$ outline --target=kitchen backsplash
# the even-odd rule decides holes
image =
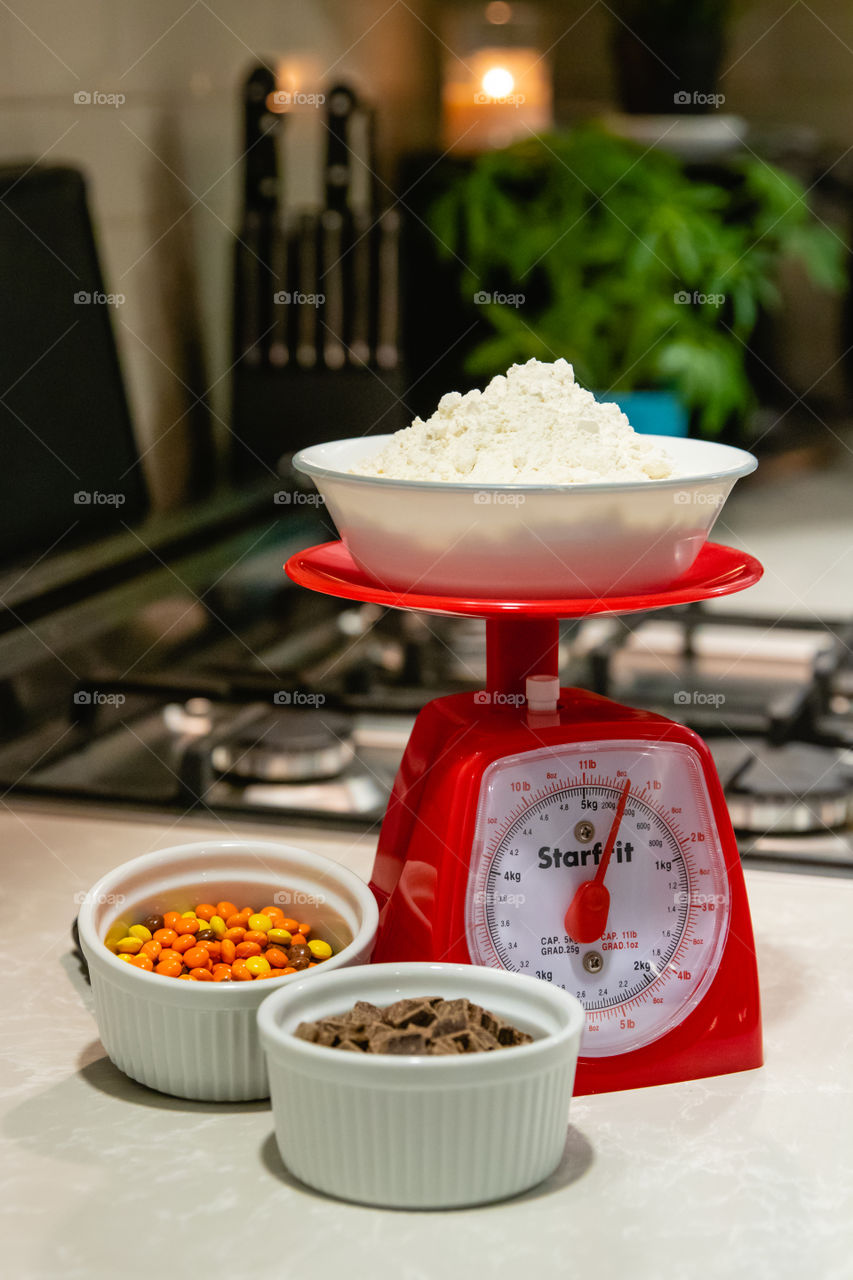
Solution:
[[[61,6],[49,0],[0,7],[0,157],[5,162],[40,160],[79,166],[89,178],[89,195],[108,290],[117,296],[113,318],[139,442],[154,503],[162,508],[178,505],[185,491],[189,453],[188,410],[207,391],[214,433],[224,449],[227,432],[232,280],[232,231],[240,214],[240,84],[259,56],[269,58],[306,93],[321,92],[334,79],[348,78],[378,104],[383,164],[400,148],[402,125],[407,146],[429,140],[431,97],[425,85],[431,62],[423,47],[430,37],[416,14],[422,6],[339,0],[242,0],[241,4],[164,0],[80,0]],[[322,124],[319,111],[305,104],[288,119],[286,146],[286,199],[294,205],[317,204],[321,197]]]

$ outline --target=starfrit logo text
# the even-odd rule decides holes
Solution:
[[[691,291],[681,290],[674,293],[673,300],[678,305],[706,305],[716,307],[723,305],[727,296],[723,293],[706,293],[696,290]]]
[[[720,93],[708,93],[697,91],[690,92],[686,91],[679,91],[674,94],[673,99],[675,105],[705,105],[720,108],[725,102],[725,95]]]
[[[597,842],[591,848],[563,851],[556,847],[542,846],[538,852],[538,869],[587,866],[590,862],[597,866],[600,861],[603,850],[601,842]],[[617,863],[631,863],[634,847],[629,841],[623,844],[621,840],[616,840],[613,856]]]
[[[486,305],[490,304],[518,308],[525,304],[525,295],[520,293],[505,293],[481,290],[473,295],[473,300],[476,305]]]
[[[75,505],[110,505],[118,507],[123,505],[126,501],[126,495],[122,493],[103,493],[99,491],[77,491],[74,495],[73,500]]]
[[[509,693],[498,691],[493,693],[488,691],[479,691],[474,693],[473,701],[477,705],[506,706],[518,707],[524,705],[526,701],[525,695],[518,693]]]
[[[97,90],[93,91],[78,90],[73,94],[74,105],[88,105],[120,107],[126,102],[126,96],[122,93],[105,93]]]
[[[308,505],[318,506],[325,502],[325,498],[318,493],[308,493],[300,491],[278,491],[274,496],[274,503],[277,505]]]
[[[79,690],[73,694],[73,701],[75,705],[109,705],[119,707],[126,703],[126,696],[120,693],[107,693],[96,691],[83,691]]]
[[[320,307],[325,303],[325,295],[320,293],[306,293],[298,291],[277,291],[273,296],[274,303],[278,305],[302,305]]]
[[[296,690],[298,691],[277,691],[273,696],[273,702],[277,705],[317,707],[321,706],[327,701],[324,694]]]
[[[525,503],[525,494],[508,491],[476,491],[473,496],[473,500],[476,505],[495,505],[520,506]]]
[[[119,293],[115,294],[99,292],[78,291],[73,294],[73,301],[75,305],[103,305],[116,306],[123,305],[126,300],[126,295]]]
[[[693,690],[679,690],[673,695],[673,700],[676,705],[688,705],[720,707],[725,704],[725,694]]]

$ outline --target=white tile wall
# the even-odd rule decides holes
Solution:
[[[187,430],[181,417],[194,396],[210,387],[216,435],[221,445],[227,436],[232,230],[239,212],[239,85],[258,55],[296,67],[306,90],[318,90],[340,75],[361,86],[379,106],[387,158],[404,135],[407,145],[428,138],[432,106],[427,86],[429,34],[415,15],[426,7],[416,0],[165,0],[5,0],[0,9],[0,163],[34,159],[78,165],[86,172],[108,289],[126,296],[115,315],[115,327],[146,473],[158,506],[180,503],[186,478]],[[308,109],[286,121],[287,199],[301,205],[317,200],[323,131],[316,112]],[[186,351],[199,331],[206,365],[202,386],[193,386]],[[120,107],[75,104],[75,91],[125,94]]]

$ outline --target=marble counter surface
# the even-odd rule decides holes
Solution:
[[[549,1181],[518,1199],[491,1207],[436,1214],[367,1209],[317,1196],[286,1174],[275,1148],[268,1103],[216,1106],[171,1099],[137,1086],[111,1065],[98,1041],[88,989],[70,952],[69,929],[80,895],[107,867],[155,847],[212,836],[216,823],[131,821],[4,805],[0,812],[3,910],[1,1131],[4,1144],[1,1253],[4,1274],[30,1280],[125,1280],[158,1275],[251,1275],[426,1280],[450,1275],[515,1280],[521,1275],[750,1280],[841,1280],[853,1276],[853,1000],[853,881],[755,871],[748,876],[763,989],[767,1065],[753,1073],[574,1101],[563,1163]],[[366,877],[372,860],[373,838],[234,824],[218,832],[282,838],[327,853]]]

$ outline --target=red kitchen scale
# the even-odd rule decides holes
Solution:
[[[487,688],[435,699],[417,716],[382,826],[371,884],[381,911],[374,961],[450,961],[500,967],[556,983],[579,999],[587,1011],[574,1093],[589,1094],[685,1080],[759,1067],[763,1060],[758,982],[752,929],[739,855],[718,777],[707,746],[693,731],[660,715],[633,709],[580,689],[558,688],[558,619],[647,610],[734,593],[759,581],[761,564],[742,552],[709,542],[686,574],[656,594],[601,598],[505,600],[460,598],[388,590],[363,573],[340,541],[303,550],[285,566],[295,582],[325,594],[420,612],[485,618],[487,640]]]

